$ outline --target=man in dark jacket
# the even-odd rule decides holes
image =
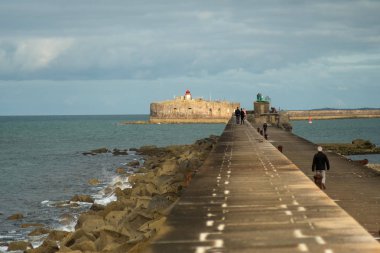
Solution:
[[[239,123],[241,115],[241,110],[240,112],[239,107],[237,107],[237,109],[235,111],[236,120],[236,124],[239,124],[240,122]]]
[[[322,151],[322,147],[320,146],[319,145],[317,149],[318,151],[314,156],[312,165],[312,169],[313,173],[315,170],[317,175],[318,174],[322,175],[322,189],[326,189],[325,182],[326,184],[326,170],[329,170],[330,168],[329,161],[327,157]]]

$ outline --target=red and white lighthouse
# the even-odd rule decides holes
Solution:
[[[185,100],[191,100],[192,98],[190,91],[187,89],[185,93],[185,97],[184,95]]]

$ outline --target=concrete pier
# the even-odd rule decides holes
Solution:
[[[196,253],[209,252],[319,252],[327,253],[345,252],[380,252],[380,244],[353,218],[322,191],[292,162],[272,145],[271,133],[268,141],[258,134],[254,127],[248,125],[235,125],[230,120],[217,145],[171,212],[163,228],[144,252],[192,252]],[[279,138],[276,143],[280,143]]]

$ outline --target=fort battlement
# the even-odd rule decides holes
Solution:
[[[193,99],[189,91],[186,91],[185,96],[178,97],[172,100],[150,103],[150,122],[153,123],[226,123],[231,117],[237,107],[241,107],[239,103],[234,103],[226,101],[213,101],[201,99],[202,98]]]

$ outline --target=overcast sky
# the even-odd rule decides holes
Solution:
[[[229,100],[240,103],[250,110],[258,92],[271,97],[273,106],[288,109],[380,107],[380,1],[303,1],[269,0],[261,1],[217,0],[211,1],[111,0],[107,1],[87,0],[13,0],[0,2],[0,115],[97,114],[148,114],[150,102],[171,99],[176,95],[183,95],[186,89],[190,89],[194,97]]]

